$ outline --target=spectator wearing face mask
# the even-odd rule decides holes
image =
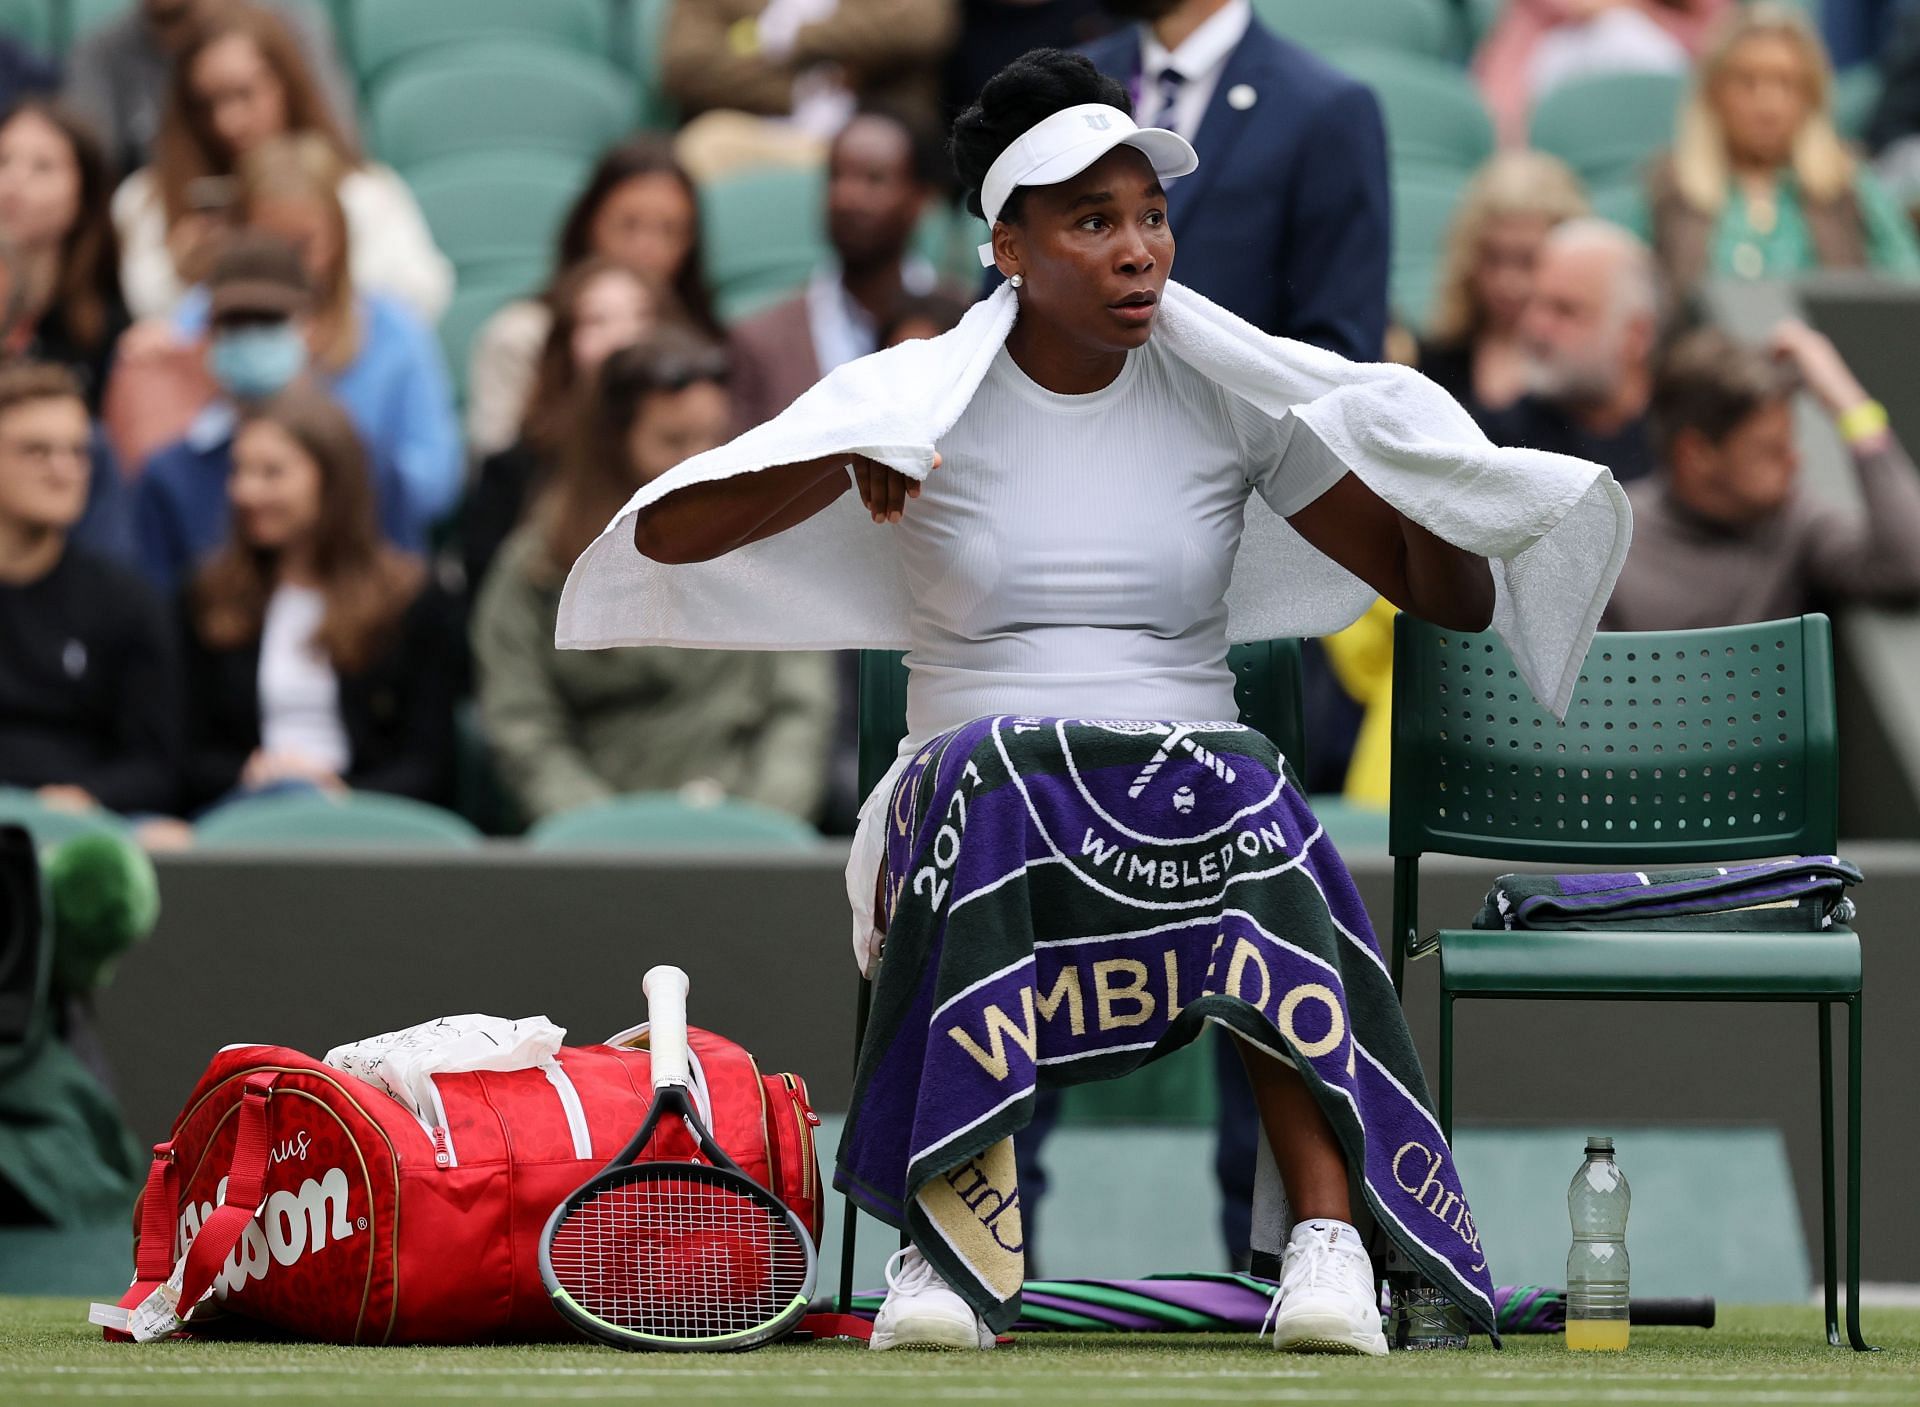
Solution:
[[[1482,413],[1481,424],[1495,444],[1548,450],[1605,464],[1623,484],[1652,471],[1654,460],[1648,417],[1652,380],[1651,361],[1658,334],[1657,281],[1647,248],[1627,230],[1597,219],[1583,218],[1560,223],[1547,237],[1538,257],[1533,286],[1518,326],[1528,392],[1504,411]]]
[[[309,365],[315,299],[306,270],[293,246],[271,235],[244,233],[236,237],[216,265],[207,292],[208,332],[202,345],[203,368],[216,393],[195,416],[182,438],[155,454],[145,465],[135,488],[133,515],[142,571],[163,592],[174,593],[200,558],[225,540],[228,518],[228,482],[233,460],[233,437],[239,415],[288,387]],[[396,468],[375,456],[372,471],[380,527],[388,540],[403,548],[418,549],[424,541]]]
[[[1920,598],[1920,478],[1878,403],[1872,400],[1828,339],[1797,321],[1776,327],[1766,350],[1743,345],[1715,328],[1692,333],[1676,344],[1663,363],[1653,391],[1652,416],[1663,462],[1660,473],[1631,487],[1635,529],[1630,554],[1603,619],[1609,628],[1633,630],[1693,629],[1783,618],[1861,600],[1910,603]],[[1864,506],[1855,512],[1821,500],[1800,485],[1792,408],[1793,393],[1802,386],[1813,394],[1847,447]]]

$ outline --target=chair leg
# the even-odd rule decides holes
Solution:
[[[1862,1053],[1862,994],[1849,998],[1847,1218],[1847,1335],[1854,1351],[1877,1351],[1864,1340],[1860,1324],[1860,1288],[1862,1093],[1863,1068]]]
[[[859,1211],[850,1194],[843,1194],[843,1227],[837,1312],[843,1315],[851,1313]],[[856,1078],[870,1014],[872,997],[872,983],[861,977],[857,996],[854,1059],[854,1070]]]
[[[1454,997],[1452,993],[1443,990],[1440,1015],[1440,1068],[1439,1119],[1443,1136],[1451,1145],[1453,1117],[1453,1016]]]
[[[1838,1308],[1838,1239],[1836,1205],[1836,1150],[1834,1129],[1831,1012],[1831,1003],[1817,1002],[1819,1051],[1821,1176],[1825,1323],[1828,1342],[1835,1347],[1841,1343]]]

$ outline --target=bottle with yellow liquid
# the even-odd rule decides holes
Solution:
[[[1614,1160],[1613,1140],[1605,1137],[1588,1138],[1585,1161],[1572,1180],[1567,1197],[1573,1236],[1567,1264],[1566,1341],[1568,1350],[1626,1350],[1629,1337],[1629,1261],[1625,1241],[1630,1202],[1630,1187]]]

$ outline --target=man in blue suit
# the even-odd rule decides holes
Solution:
[[[1173,127],[1195,145],[1200,169],[1170,185],[1168,217],[1178,243],[1176,275],[1183,283],[1270,333],[1313,343],[1357,361],[1380,360],[1386,328],[1390,223],[1386,145],[1379,105],[1370,89],[1265,28],[1245,0],[1106,0],[1110,11],[1141,20],[1084,49],[1099,69],[1129,84],[1140,125]]]
[[[1108,10],[1138,22],[1082,49],[1099,69],[1129,84],[1139,124],[1173,128],[1193,143],[1201,160],[1196,172],[1168,184],[1168,219],[1178,245],[1174,272],[1181,282],[1271,334],[1307,341],[1359,362],[1381,360],[1386,327],[1390,225],[1386,141],[1378,103],[1371,90],[1267,29],[1253,16],[1249,0],[1106,0]],[[1250,1088],[1230,1038],[1212,1036],[1221,1095],[1216,1170],[1223,1196],[1222,1229],[1230,1256],[1245,1265],[1250,1241],[1250,1207],[1259,1126]],[[1309,729],[1321,755],[1349,752],[1358,715],[1321,658],[1309,651],[1307,691]],[[1044,1090],[1033,1122],[1017,1142],[1029,1247],[1033,1245],[1034,1208],[1045,1185],[1037,1154],[1057,1115],[1058,1094]],[[1337,787],[1343,759],[1325,784]]]

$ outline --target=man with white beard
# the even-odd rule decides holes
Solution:
[[[1628,230],[1595,218],[1564,222],[1549,235],[1538,258],[1533,289],[1519,328],[1528,364],[1529,392],[1507,410],[1485,414],[1481,424],[1495,444],[1551,450],[1605,464],[1622,484],[1645,475],[1655,467],[1648,415],[1652,384],[1652,357],[1659,331],[1655,266],[1645,245]]]

